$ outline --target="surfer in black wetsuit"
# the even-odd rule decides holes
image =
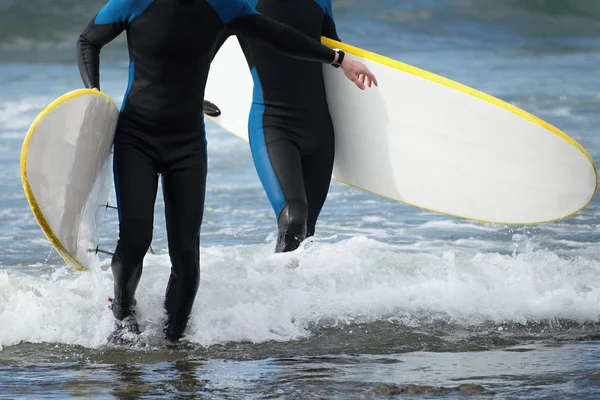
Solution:
[[[207,166],[205,133],[202,109],[205,85],[216,40],[226,27],[237,34],[262,40],[295,57],[340,66],[348,78],[362,88],[364,76],[375,79],[365,66],[345,58],[343,52],[332,50],[314,41],[297,31],[261,15],[246,0],[110,0],[95,17],[79,37],[77,49],[79,67],[85,87],[99,89],[99,53],[101,48],[123,32],[127,32],[130,60],[130,77],[115,135],[114,152],[114,170],[119,216],[119,239],[111,264],[114,280],[114,296],[112,310],[116,319],[134,331],[138,330],[134,315],[135,292],[142,273],[142,262],[152,240],[154,207],[159,174],[162,178],[169,250],[172,266],[165,299],[167,318],[165,333],[167,339],[178,340],[185,330],[199,284],[199,233],[203,215]]]
[[[250,67],[254,81],[253,99],[248,128],[251,150],[256,169],[276,216],[278,227],[278,235],[275,252],[294,251],[306,237],[314,235],[316,222],[326,198],[330,186],[334,157],[334,131],[328,107],[321,64],[313,61],[298,61],[274,50],[265,44],[251,38],[239,37],[240,43]],[[270,17],[295,28],[317,41],[323,36],[339,41],[333,17],[331,0],[254,0],[250,1],[261,14]],[[210,112],[210,104],[205,104],[205,111]]]

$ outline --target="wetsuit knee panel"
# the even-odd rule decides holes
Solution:
[[[185,279],[195,280],[199,278],[199,273],[200,269],[199,262],[199,240],[197,235],[193,238],[179,241],[175,243],[171,243],[169,246],[169,253],[172,263],[173,271],[180,277],[188,277]]]
[[[124,219],[120,224],[120,229],[119,246],[124,257],[127,258],[131,258],[135,265],[138,258],[142,260],[144,256],[151,244],[153,232],[153,221],[145,221],[137,219]]]

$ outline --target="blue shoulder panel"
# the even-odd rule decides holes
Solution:
[[[328,15],[333,21],[332,5],[332,1],[330,0],[313,0],[316,2],[326,15]]]
[[[259,0],[248,0],[248,3],[254,8],[256,8],[258,6]]]
[[[96,25],[109,24],[123,22],[131,23],[141,14],[142,14],[154,0],[110,0],[108,4],[106,4],[98,14],[94,22]]]
[[[258,13],[250,3],[246,0],[206,0],[207,3],[216,11],[220,18],[223,24],[227,24],[232,20],[239,17]]]

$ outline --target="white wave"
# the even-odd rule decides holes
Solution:
[[[570,107],[565,106],[563,107],[558,107],[550,109],[544,110],[544,114],[548,117],[564,117],[571,116],[572,114],[572,108]]]
[[[600,313],[600,261],[582,256],[564,259],[551,252],[535,251],[512,256],[448,251],[441,254],[407,253],[396,246],[361,237],[333,243],[318,241],[293,253],[272,254],[272,242],[260,245],[203,247],[201,252],[202,272],[201,284],[188,331],[188,340],[205,345],[236,341],[291,340],[310,336],[310,327],[381,320],[402,316],[410,324],[424,317],[449,319],[464,324],[519,322],[559,318],[580,321],[598,321]],[[97,347],[105,343],[112,329],[112,315],[106,307],[105,298],[112,293],[112,281],[107,262],[90,273],[77,273],[58,267],[54,273],[38,277],[24,273],[0,271],[0,347],[23,342],[55,342]],[[148,255],[137,296],[142,324],[149,336],[159,336],[163,316],[162,302],[169,271],[168,255]]]
[[[1,137],[5,139],[24,138],[28,127],[33,122],[35,115],[41,111],[52,99],[48,98],[41,98],[37,97],[11,101],[5,101],[0,104],[0,123],[3,129],[9,132],[2,132]],[[16,130],[21,131],[19,134]]]
[[[498,229],[498,225],[484,224],[477,223],[464,220],[434,220],[423,223],[418,229],[469,229],[489,231],[493,231]]]

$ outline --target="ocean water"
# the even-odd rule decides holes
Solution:
[[[597,198],[579,214],[559,222],[530,227],[483,224],[435,214],[384,199],[334,182],[317,227],[317,237],[294,253],[273,255],[276,222],[255,172],[247,144],[207,122],[209,169],[205,217],[201,237],[201,284],[187,337],[179,346],[167,346],[161,339],[162,302],[169,272],[162,197],[157,200],[153,246],[155,253],[147,255],[138,297],[143,333],[126,347],[106,343],[114,325],[105,301],[113,288],[108,258],[100,256],[92,273],[78,273],[66,267],[40,231],[25,198],[19,176],[20,149],[30,123],[51,99],[80,86],[73,41],[104,1],[42,0],[0,0],[0,399],[82,398],[329,398],[600,398],[600,204]],[[334,0],[334,12],[342,40],[436,73],[504,99],[550,122],[580,142],[597,161],[600,154],[600,3],[591,0]],[[122,37],[102,50],[102,89],[120,103],[127,84],[126,49]],[[108,209],[100,247],[112,251],[117,233],[116,214]]]

